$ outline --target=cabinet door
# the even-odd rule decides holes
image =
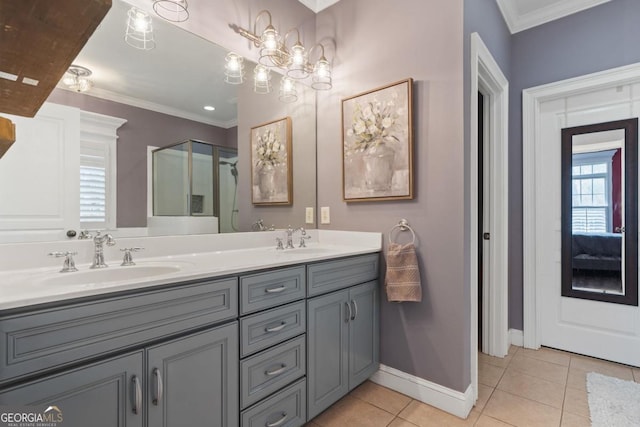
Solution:
[[[372,375],[379,368],[379,342],[378,309],[379,305],[378,296],[378,281],[373,281],[349,289],[349,302],[352,308],[352,315],[349,324],[349,390],[353,389]]]
[[[143,427],[142,403],[142,372],[143,356],[142,352],[138,352],[50,376],[24,384],[0,393],[0,405],[5,406],[25,405],[32,406],[41,406],[43,411],[54,405],[61,413],[63,420],[61,424],[67,427]]]
[[[348,291],[344,290],[308,300],[307,312],[308,316],[308,368],[307,373],[308,391],[307,395],[308,407],[307,413],[309,419],[313,418],[348,392],[348,324],[349,320]]]
[[[182,427],[187,426],[232,427],[238,425],[239,414],[238,393],[239,358],[238,323],[234,323],[202,332],[149,348],[147,352],[147,392],[148,426]]]

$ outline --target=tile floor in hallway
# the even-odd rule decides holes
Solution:
[[[512,346],[506,358],[497,358],[479,354],[479,399],[466,421],[401,394],[368,381],[356,389],[308,423],[304,427],[417,427],[479,426],[483,427],[504,426],[583,427],[590,426],[586,387],[586,373],[595,372],[628,380],[640,381],[640,370],[626,366],[561,351],[544,348],[536,351]]]

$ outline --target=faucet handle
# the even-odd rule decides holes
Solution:
[[[303,228],[302,236],[301,234],[300,239],[299,248],[303,248],[306,247],[306,243],[305,240],[311,239],[311,236],[306,235],[306,231],[305,233]]]
[[[283,242],[282,238],[278,237],[276,237],[277,247],[276,245],[276,250],[284,250]]]
[[[141,247],[133,247],[131,248],[123,248],[119,250],[123,252],[124,252],[123,263],[122,261],[121,266],[131,266],[136,264],[133,261],[131,252],[137,252],[145,249]]]
[[[81,230],[79,234],[78,235],[78,240],[85,240],[90,239],[93,237],[90,232],[90,230],[88,230],[84,229],[86,230]]]
[[[61,257],[65,257],[62,269],[59,271],[63,273],[68,272],[74,272],[79,270],[75,266],[75,262],[73,258],[74,255],[77,255],[77,252],[65,251],[67,252],[51,252],[47,255],[58,258]]]

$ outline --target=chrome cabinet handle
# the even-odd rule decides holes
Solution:
[[[287,369],[287,365],[286,364],[282,364],[281,367],[274,370],[268,371],[270,370],[265,371],[265,375],[269,376],[273,376],[278,375],[282,373]]]
[[[157,406],[162,399],[163,397],[163,382],[161,374],[159,369],[154,367],[153,374],[155,381],[155,393],[152,400],[152,403]]]
[[[345,322],[349,322],[349,321],[352,317],[352,310],[351,306],[349,302],[345,302],[345,305],[348,311],[347,310],[347,315],[345,321]]]
[[[280,419],[274,422],[265,424],[266,427],[276,427],[282,425],[287,418],[287,416],[288,416],[286,412],[282,412],[282,415]]]
[[[358,314],[358,309],[357,304],[355,300],[352,300],[351,302],[353,305],[354,311],[353,315],[350,319],[351,321],[355,320]]]
[[[285,289],[286,291],[286,286],[281,286],[279,287],[273,288],[269,288],[265,289],[265,292],[268,293],[279,293],[284,291]]]
[[[132,409],[134,414],[138,414],[141,409],[142,405],[142,392],[140,382],[137,376],[134,375],[132,378],[132,384],[134,391],[134,405]]]
[[[276,332],[280,331],[285,328],[285,327],[287,324],[288,323],[283,321],[279,326],[265,328],[265,331],[268,332]]]

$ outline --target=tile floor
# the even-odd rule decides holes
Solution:
[[[505,359],[491,357],[483,354],[479,354],[479,396],[478,401],[466,420],[461,419],[399,393],[367,381],[304,426],[307,427],[419,427],[478,426],[482,427],[505,426],[549,426],[576,427],[590,426],[586,387],[586,373],[593,371],[627,380],[640,381],[640,369],[546,348],[536,351],[512,346]]]

